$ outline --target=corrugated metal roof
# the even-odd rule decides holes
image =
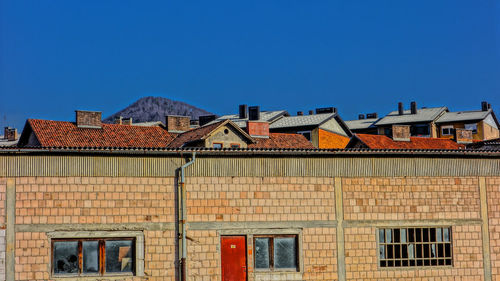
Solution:
[[[297,127],[310,126],[316,126],[321,124],[325,121],[335,116],[335,113],[328,113],[326,114],[316,114],[310,115],[294,116],[290,116],[284,117],[271,124],[270,125],[270,129],[283,128]]]
[[[381,118],[372,118],[374,119],[369,119],[353,120],[345,121],[346,125],[352,130],[361,129],[366,129],[371,127],[375,127],[374,124]]]
[[[403,115],[399,115],[397,111],[393,111],[388,114],[377,122],[376,121],[375,126],[410,123],[425,122],[430,122],[434,120],[438,117],[444,112],[448,110],[447,107],[435,107],[433,108],[423,108],[417,109],[417,114],[411,114],[411,110],[404,110]]]
[[[271,123],[282,116],[287,115],[288,115],[288,112],[284,110],[280,110],[278,111],[261,111],[260,114],[260,120],[258,121],[266,121],[270,123]],[[229,119],[230,120],[237,125],[242,128],[246,127],[246,123],[248,120],[248,118],[242,119],[240,119],[238,114],[232,114],[228,115],[224,115],[219,117],[213,121],[208,124],[210,124],[215,123]]]
[[[455,122],[473,120],[482,120],[486,118],[491,112],[492,111],[491,109],[487,111],[469,111],[449,112],[445,112],[441,117],[440,116],[436,122],[436,123],[440,123]]]

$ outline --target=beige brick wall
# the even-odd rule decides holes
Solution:
[[[388,269],[379,269],[377,258],[376,228],[372,227],[356,228],[345,228],[345,237],[346,273],[347,280],[438,280],[442,281],[447,280],[483,280],[483,273],[481,231],[480,225],[472,226],[456,226],[452,228],[453,240],[453,258],[454,266],[426,268],[425,267],[413,268],[408,268],[399,270],[394,268]]]
[[[490,244],[491,261],[492,273],[492,280],[496,281],[500,280],[500,177],[496,177],[492,178],[487,178],[486,183],[488,202],[488,207]]]
[[[33,177],[16,179],[16,224],[64,224],[121,223],[159,222],[174,222],[175,218],[173,178],[131,178],[93,177],[89,178],[83,177],[55,177],[51,178]]]
[[[342,182],[344,194],[344,212],[345,220],[384,220],[429,219],[480,219],[480,207],[478,183],[477,177],[446,178],[428,177],[402,177],[400,178],[344,178]]]
[[[189,240],[188,245],[188,273],[189,277],[188,280],[197,281],[214,281],[221,280],[220,255],[219,247],[220,243],[219,238],[216,231],[212,230],[208,231],[188,231]]]
[[[238,221],[293,221],[316,220],[335,220],[335,207],[333,183],[333,178],[275,177],[271,178],[251,177],[206,177],[188,177],[186,185],[188,192],[188,222],[210,222],[221,221],[225,222]]]
[[[149,281],[175,280],[175,248],[176,238],[175,231],[150,231],[146,230],[144,233],[145,246],[144,244],[145,254],[145,275],[147,276]]]
[[[336,242],[336,229],[332,228],[309,228],[303,230],[303,247],[302,251],[304,262],[304,269],[303,280],[337,280],[337,265]]]

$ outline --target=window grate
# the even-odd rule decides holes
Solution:
[[[380,267],[405,267],[428,266],[452,266],[452,244],[451,227],[445,227],[443,228],[396,228],[378,229],[378,240],[379,262]]]

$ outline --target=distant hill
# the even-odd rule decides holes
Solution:
[[[198,119],[199,116],[207,115],[211,115],[212,113],[183,102],[171,100],[163,97],[143,97],[124,109],[119,111],[104,119],[105,124],[114,122],[115,117],[121,116],[125,118],[129,118],[131,117],[134,123],[141,122],[160,121],[165,122],[165,115],[174,115],[189,116],[193,119]]]

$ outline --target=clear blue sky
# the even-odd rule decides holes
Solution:
[[[398,101],[404,101],[406,108],[413,99],[420,106],[447,106],[452,110],[479,109],[481,100],[488,100],[500,114],[500,0],[430,0],[408,1],[400,0],[270,1],[163,1],[46,1],[0,0],[0,126],[11,125],[22,127],[26,118],[42,118],[56,120],[74,120],[74,109],[100,110],[106,117],[144,96],[161,96],[186,102],[219,114],[236,113],[238,104],[261,105],[262,110],[285,109],[292,113],[325,106],[336,106],[344,120],[355,119],[358,113],[377,112],[384,114],[396,109]]]

